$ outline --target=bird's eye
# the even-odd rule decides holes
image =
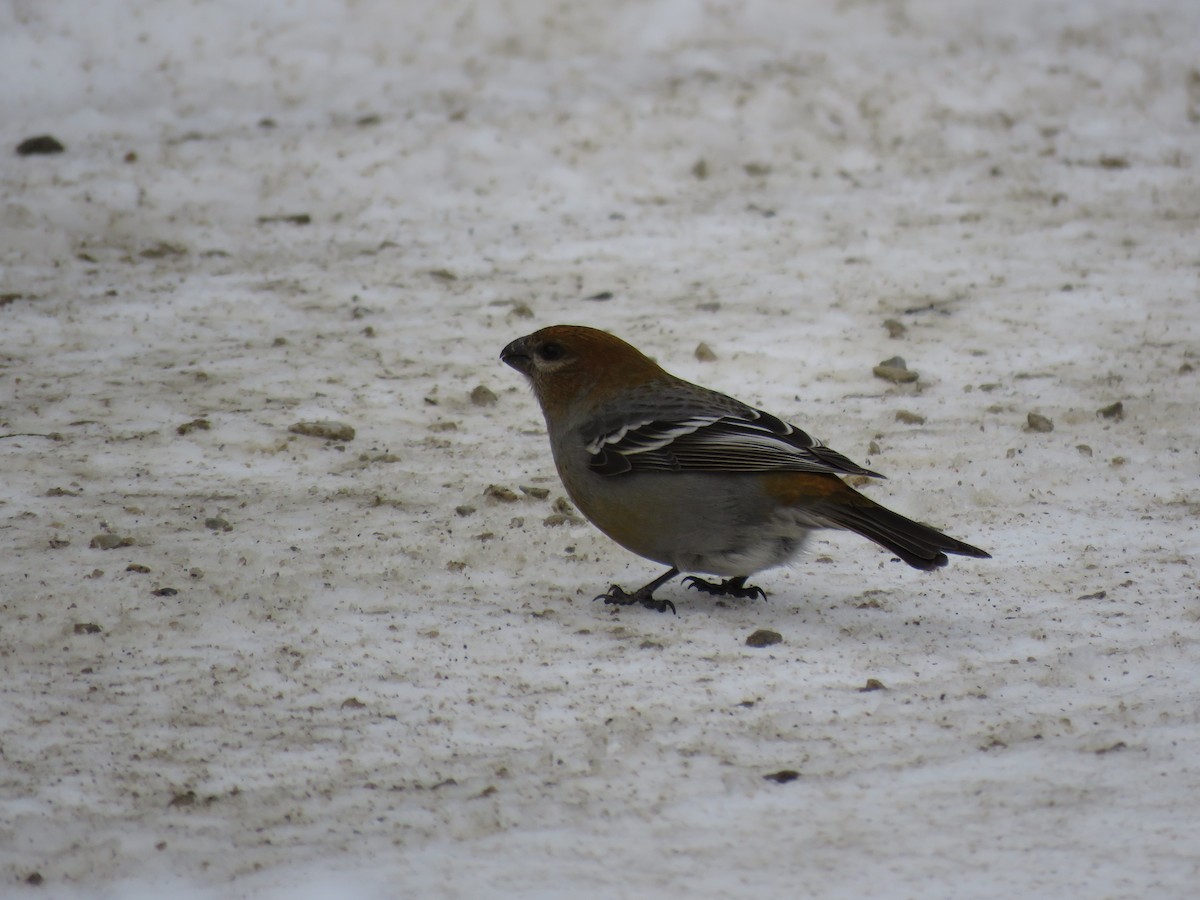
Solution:
[[[538,355],[543,359],[549,361],[554,361],[562,358],[564,354],[564,349],[559,343],[549,342],[541,346],[538,350]]]

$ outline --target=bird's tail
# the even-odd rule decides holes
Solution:
[[[856,492],[852,502],[831,504],[821,511],[833,525],[851,530],[879,544],[914,568],[929,570],[947,565],[947,554],[984,558],[990,558],[990,554],[978,548],[948,536],[929,526],[909,519],[882,506]]]

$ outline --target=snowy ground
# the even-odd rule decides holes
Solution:
[[[1200,882],[1200,593],[1194,560],[1200,547],[1200,5],[1191,0],[1107,2],[446,2],[110,3],[16,0],[0,9],[0,541],[0,895],[165,897],[164,888],[208,897],[1189,896]],[[723,603],[672,587],[678,617],[590,603],[613,580],[632,588],[659,572],[585,526],[544,526],[560,493],[532,396],[496,356],[509,339],[557,321],[599,325],[631,340],[676,372],[767,407],[890,476],[871,495],[995,554],[922,575],[854,536],[828,535],[799,567],[762,574],[769,603]],[[922,376],[914,387],[877,380],[871,366],[898,353]],[[338,420],[357,430],[350,442],[288,432],[305,420]],[[47,132],[67,146],[62,155],[18,157],[18,141]],[[778,630],[784,642],[761,650],[744,644],[756,628]],[[1051,432],[1027,429],[1031,411],[1053,421]]]

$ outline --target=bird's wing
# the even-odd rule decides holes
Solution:
[[[669,420],[649,419],[631,422],[588,440],[586,449],[591,455],[590,467],[601,474],[618,475],[628,472],[724,472],[728,473],[801,472],[884,477],[858,465],[801,430],[769,414],[746,407],[743,411],[686,416]]]

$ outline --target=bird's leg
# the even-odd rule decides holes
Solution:
[[[606,605],[614,604],[623,606],[639,603],[645,607],[660,612],[670,611],[676,615],[675,605],[670,600],[659,600],[652,597],[654,590],[681,573],[679,569],[672,567],[666,573],[640,588],[631,594],[627,593],[618,585],[612,585],[606,593],[598,596],[594,600],[603,600]]]
[[[709,582],[694,576],[689,576],[684,579],[684,583],[689,587],[705,593],[721,596],[731,596],[739,598],[760,599],[766,600],[766,593],[759,586],[746,586],[745,583],[748,576],[739,576],[723,580],[719,583]]]

